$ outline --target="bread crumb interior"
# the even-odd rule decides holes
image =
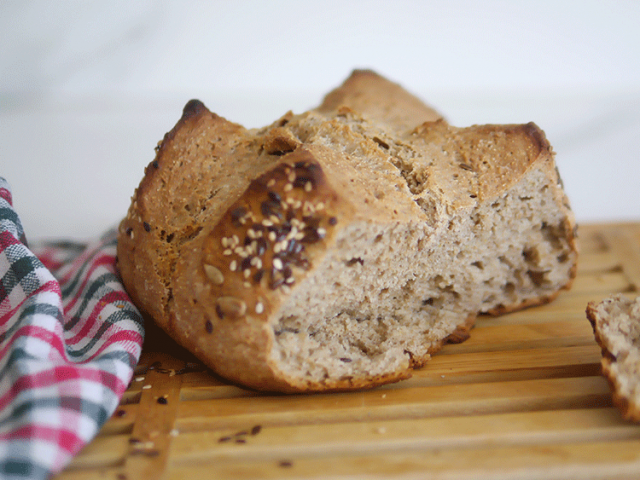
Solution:
[[[411,361],[421,364],[428,359],[430,351],[437,350],[445,338],[470,316],[551,296],[564,285],[575,262],[575,253],[568,243],[564,215],[558,209],[546,175],[539,170],[531,170],[509,193],[479,207],[459,211],[434,231],[432,222],[397,223],[359,222],[341,231],[337,245],[318,267],[291,295],[282,306],[273,326],[276,341],[271,352],[272,359],[287,376],[319,382],[356,377],[371,377],[406,368]]]

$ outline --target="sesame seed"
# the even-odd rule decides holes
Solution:
[[[240,241],[237,235],[234,234],[231,238],[233,247],[237,246],[240,242]]]
[[[278,258],[274,258],[273,261],[273,265],[275,269],[280,270],[283,268],[283,264],[281,260]]]
[[[317,233],[320,238],[324,238],[324,237],[326,234],[326,230],[323,228],[318,228],[317,231]]]
[[[276,181],[275,179],[272,179],[267,183],[267,187],[273,187],[275,185]]]
[[[292,172],[288,174],[288,181],[292,183],[296,180],[296,176],[294,172]]]
[[[247,268],[248,269],[243,270],[243,275],[245,279],[247,279],[249,278],[251,274],[251,270]]]
[[[233,253],[231,249],[227,249],[223,251],[223,255],[225,256],[229,256]]]
[[[230,271],[236,271],[237,267],[237,262],[236,260],[232,260],[229,266]]]
[[[229,247],[229,240],[231,240],[227,237],[222,237],[221,242],[222,247],[225,248]]]
[[[293,190],[293,185],[292,183],[288,183],[284,186],[283,190],[286,192],[290,192],[289,191]]]
[[[264,305],[260,302],[258,302],[255,307],[255,312],[258,314],[260,314],[264,312]]]
[[[319,202],[315,205],[315,209],[318,211],[323,210],[325,208],[325,204],[323,202]]]
[[[287,235],[287,240],[289,240],[294,239],[298,232],[298,230],[294,225],[291,230]]]
[[[257,233],[251,227],[247,232],[248,237],[252,239],[258,238],[257,237]]]
[[[243,285],[246,288],[251,288],[251,283],[249,282],[244,282]]]
[[[291,285],[291,284],[295,283],[295,278],[293,277],[289,277],[285,279],[285,284]]]
[[[261,223],[266,227],[273,226],[273,222],[267,219],[263,219]]]
[[[311,192],[311,191],[313,187],[312,183],[309,181],[305,183],[304,188],[305,192]]]
[[[274,243],[277,237],[275,232],[271,231],[268,235],[268,239]]]
[[[258,257],[253,257],[251,260],[250,265],[259,269],[262,267],[262,260]]]

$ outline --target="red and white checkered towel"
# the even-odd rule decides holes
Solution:
[[[11,195],[7,182],[0,177],[0,478],[45,479],[60,471],[97,433],[116,408],[131,379],[134,368],[140,357],[143,337],[143,321],[121,284],[115,268],[116,242],[115,228],[90,244],[57,243],[30,250],[18,216],[13,208]]]

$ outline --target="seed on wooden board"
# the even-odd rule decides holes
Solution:
[[[204,270],[207,277],[210,281],[217,285],[220,285],[224,283],[224,276],[220,270],[216,267],[212,265],[208,264],[204,264]]]

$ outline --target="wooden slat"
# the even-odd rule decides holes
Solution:
[[[328,422],[335,423],[339,422],[460,415],[591,406],[610,406],[609,390],[605,380],[599,377],[572,378],[443,385],[433,386],[429,388],[412,387],[396,384],[394,388],[385,388],[362,392],[315,395],[311,397],[302,395],[235,398],[232,402],[216,400],[182,403],[176,426],[179,432],[227,428],[245,428],[254,425],[291,425]]]
[[[180,398],[181,376],[161,372],[156,369],[148,371],[144,376],[141,388],[141,395],[137,413],[137,417],[131,435],[128,439],[128,450],[125,462],[125,469],[132,478],[148,479],[160,477],[165,468],[167,460]],[[183,363],[167,355],[155,354],[149,360],[153,363],[157,362],[162,364],[165,369],[180,369]]]
[[[168,472],[167,479],[201,478],[248,478],[255,479],[320,478],[421,478],[491,480],[522,478],[537,480],[563,479],[568,480],[587,480],[636,479],[640,468],[640,440],[630,441],[610,441],[553,445],[538,445],[473,448],[462,451],[457,449],[438,449],[431,451],[414,451],[379,454],[339,456],[329,458],[321,456],[299,457],[283,452],[278,460],[221,462],[203,465],[187,465],[173,468]]]
[[[640,291],[640,245],[636,244],[633,236],[633,232],[623,228],[615,228],[617,229],[603,230],[601,233],[612,252],[618,259],[622,260],[620,264],[623,271],[633,287],[634,291]]]
[[[258,429],[206,431],[179,434],[174,441],[174,465],[188,464],[193,462],[212,463],[228,460],[234,457],[239,461],[277,459],[285,452],[298,457],[387,453],[416,450],[425,451],[440,449],[465,449],[492,446],[496,447],[515,445],[545,445],[575,442],[640,439],[640,430],[622,420],[617,410],[610,408],[596,409],[564,410],[493,414],[477,416],[425,418],[406,420],[352,422],[337,424],[303,425],[272,427],[262,427]],[[560,415],[563,422],[556,421]]]
[[[582,319],[576,320],[549,321],[542,323],[512,323],[500,325],[490,325],[481,318],[473,330],[470,338],[463,343],[447,345],[438,355],[444,355],[482,351],[514,350],[519,349],[561,347],[593,344],[593,334],[591,326]]]
[[[587,303],[620,291],[632,298],[640,286],[640,224],[582,225],[579,230],[581,253],[577,277],[570,291],[564,291],[551,303],[498,317],[480,316],[466,343],[446,346],[408,380],[367,391],[309,395],[265,395],[230,384],[212,374],[180,351],[148,339],[135,377],[113,417],[97,436],[56,480],[127,480],[203,478],[245,479],[294,478],[360,478],[527,479],[589,479],[640,478],[640,425],[625,422],[612,404],[608,382],[600,375],[600,351],[585,313]]]

